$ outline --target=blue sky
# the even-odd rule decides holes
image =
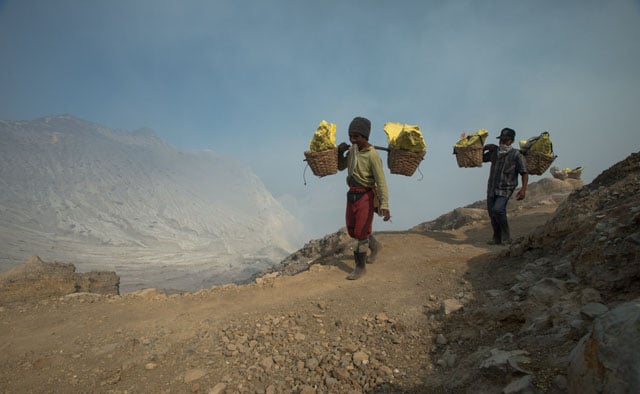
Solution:
[[[346,126],[355,115],[369,117],[373,125],[371,143],[386,146],[386,137],[381,128],[386,121],[419,124],[426,138],[428,153],[415,176],[388,175],[393,223],[375,222],[375,230],[403,230],[454,208],[484,198],[488,168],[459,169],[451,152],[460,132],[487,128],[493,139],[502,127],[513,127],[523,140],[546,130],[551,132],[559,168],[583,166],[586,181],[638,149],[640,117],[640,2],[636,0],[582,1],[511,0],[499,1],[456,0],[452,1],[189,1],[142,0],[86,1],[0,0],[0,119],[22,120],[67,113],[119,130],[150,127],[163,139],[180,149],[210,149],[250,166],[276,197],[304,222],[308,236],[320,236],[342,227],[345,186],[343,174],[316,179],[307,168],[305,186],[303,154],[318,124],[322,119],[338,124],[338,141],[346,140]]]

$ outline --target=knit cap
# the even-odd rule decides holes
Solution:
[[[348,133],[356,133],[361,135],[368,140],[370,133],[371,127],[371,123],[368,119],[361,117],[355,117],[352,121],[349,126]]]

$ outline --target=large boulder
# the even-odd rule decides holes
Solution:
[[[622,304],[598,318],[594,322],[592,331],[581,339],[570,355],[570,362],[568,373],[569,392],[582,394],[595,393],[640,393],[640,387],[640,323],[640,298],[636,300]]]
[[[514,198],[511,198],[508,205],[508,211],[511,213],[544,206],[556,207],[560,204],[573,192],[583,186],[582,180],[570,179],[562,180],[551,178],[544,178],[536,182],[532,182],[527,189],[527,197],[523,200],[519,201]],[[457,208],[440,216],[434,220],[417,225],[410,230],[414,231],[433,231],[454,230],[473,223],[484,220],[489,220],[487,209],[486,200],[480,200],[461,208]]]
[[[473,208],[457,208],[439,217],[433,221],[425,223],[421,226],[417,226],[416,230],[434,231],[447,230],[454,230],[469,224],[482,220],[488,220],[488,216],[486,208],[485,209]]]
[[[580,180],[574,179],[570,179],[562,180],[549,177],[540,180],[530,184],[527,188],[526,198],[523,200],[516,200],[513,196],[508,205],[509,210],[520,210],[543,205],[557,205],[561,203],[573,192],[583,187],[584,183]]]
[[[39,300],[51,297],[61,296],[73,293],[86,292],[104,294],[119,294],[119,277],[113,272],[99,272],[77,273],[73,264],[55,262],[51,263],[42,261],[38,256],[33,256],[28,261],[0,274],[0,304]]]

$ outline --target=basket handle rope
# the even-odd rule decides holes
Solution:
[[[305,187],[307,185],[306,176],[306,171],[309,166],[308,163],[308,161],[303,171],[303,183]],[[303,161],[307,161],[308,160],[304,159]]]

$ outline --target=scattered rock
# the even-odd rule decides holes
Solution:
[[[185,383],[190,383],[199,379],[200,379],[206,375],[207,375],[207,371],[202,369],[192,369],[185,372],[184,375],[183,379]]]
[[[514,372],[520,372],[529,374],[530,372],[519,366],[520,363],[526,363],[530,361],[530,359],[527,352],[523,350],[518,350],[506,351],[498,349],[492,349],[490,352],[490,356],[480,364],[480,369],[487,372],[495,374],[502,374]]]
[[[453,313],[463,308],[464,307],[462,303],[455,299],[447,299],[443,301],[442,306],[443,311],[445,315],[448,315]]]
[[[580,311],[584,315],[592,319],[593,319],[608,312],[609,308],[605,305],[600,303],[589,303],[584,305]]]

